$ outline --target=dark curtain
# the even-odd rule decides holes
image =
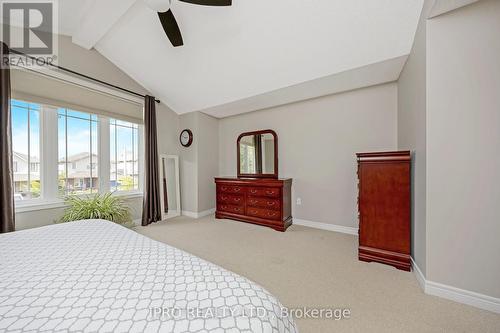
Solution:
[[[1,105],[0,124],[0,214],[0,233],[10,232],[15,230],[15,219],[13,182],[12,155],[11,111],[10,106],[11,91],[10,78],[10,70],[7,62],[3,60],[9,56],[9,48],[3,41],[1,46],[0,83],[0,101]]]
[[[256,173],[258,174],[262,174],[263,172],[262,146],[262,134],[258,134],[254,136],[255,158],[256,166]]]
[[[151,96],[145,96],[144,117],[145,155],[145,180],[143,204],[142,225],[146,226],[150,224],[161,220],[160,181],[159,183],[158,162],[157,137],[155,98]]]

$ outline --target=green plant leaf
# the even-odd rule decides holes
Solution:
[[[107,220],[129,227],[133,227],[130,208],[127,206],[122,198],[112,195],[112,193],[107,193],[103,194],[99,194],[83,196],[77,196],[73,195],[65,197],[65,202],[68,206],[59,222],[67,222],[90,219],[102,219]]]

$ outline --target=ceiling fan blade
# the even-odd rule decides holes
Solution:
[[[180,1],[193,4],[209,6],[231,6],[232,4],[232,0],[178,0]]]
[[[158,12],[158,15],[164,30],[168,37],[174,47],[183,46],[183,41],[182,36],[178,25],[176,20],[170,8],[167,12]]]

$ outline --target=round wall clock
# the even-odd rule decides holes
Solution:
[[[192,144],[193,140],[193,135],[192,131],[188,129],[185,129],[181,132],[180,137],[180,141],[181,145],[185,147],[189,147]]]

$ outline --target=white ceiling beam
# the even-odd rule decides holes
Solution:
[[[453,10],[466,6],[479,1],[480,0],[435,0],[435,2],[432,8],[429,13],[428,18],[432,18],[437,16],[442,15]]]
[[[137,0],[91,0],[87,6],[85,12],[82,16],[81,22],[72,37],[72,42],[86,49],[90,49],[94,47],[99,40],[109,31]]]

